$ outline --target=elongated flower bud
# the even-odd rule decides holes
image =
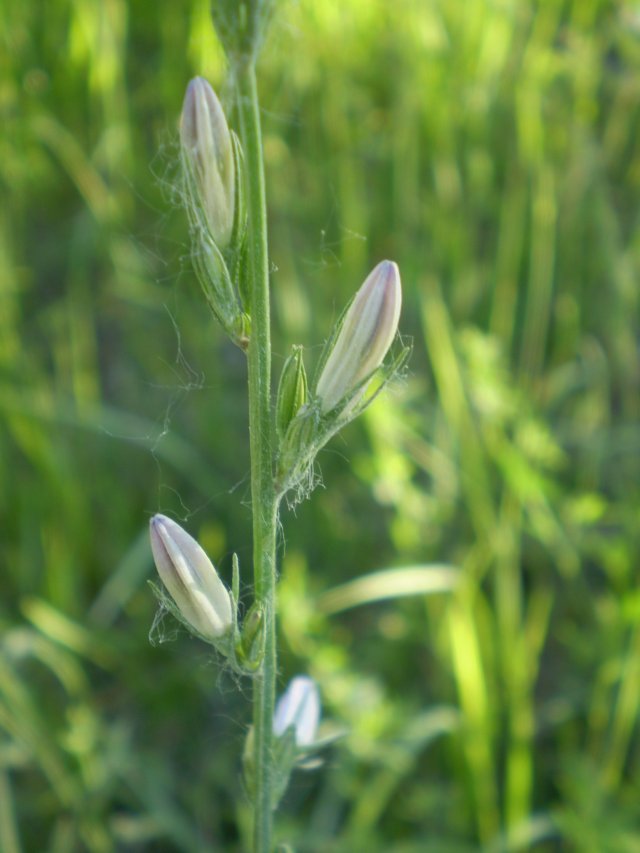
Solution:
[[[195,77],[188,85],[184,100],[180,126],[180,134],[183,162],[187,178],[187,183],[196,217],[202,214],[213,238],[221,249],[226,247],[231,239],[234,222],[235,194],[235,170],[233,148],[230,133],[222,106],[209,83],[201,77]]]
[[[320,401],[322,414],[326,414],[333,409],[359,385],[380,366],[396,335],[400,313],[402,296],[399,269],[395,263],[385,260],[378,264],[369,275],[357,293],[345,316],[334,344],[317,383],[316,394]]]
[[[208,639],[220,638],[231,629],[233,622],[231,600],[228,591],[220,579],[211,561],[197,541],[175,522],[163,515],[157,514],[150,520],[150,537],[153,556],[160,578],[185,620],[198,632]]]
[[[302,353],[302,347],[294,347],[294,351],[285,362],[280,379],[278,390],[276,408],[276,427],[280,436],[284,435],[289,425],[299,410],[307,401],[307,380]]]
[[[277,702],[273,722],[273,731],[276,736],[281,736],[292,726],[295,731],[295,739],[297,747],[306,747],[314,743],[319,725],[321,709],[319,692],[316,683],[310,678],[306,676],[298,676],[293,678],[284,694]]]

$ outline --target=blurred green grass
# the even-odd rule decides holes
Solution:
[[[377,260],[390,256],[400,264],[406,294],[402,331],[415,342],[409,376],[321,455],[324,486],[285,520],[281,586],[282,678],[306,670],[321,683],[327,713],[349,729],[321,772],[298,779],[285,803],[279,830],[302,853],[565,850],[622,853],[640,850],[639,786],[640,616],[637,563],[640,456],[638,343],[640,18],[634,3],[599,0],[422,0],[283,1],[260,70],[269,199],[276,371],[292,343],[304,343],[311,363],[337,311]],[[248,581],[251,565],[244,361],[205,316],[188,258],[187,229],[174,188],[177,119],[185,83],[202,73],[225,93],[223,60],[209,25],[207,2],[6,2],[1,26],[0,255],[0,851],[241,851],[248,818],[238,758],[249,717],[247,684],[240,693],[203,648],[178,631],[174,642],[154,648],[146,639],[154,616],[145,523],[155,510],[171,513],[199,536],[227,577],[234,549]],[[154,636],[174,638],[168,620]]]

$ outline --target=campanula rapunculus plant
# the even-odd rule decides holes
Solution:
[[[184,195],[189,219],[194,267],[209,307],[231,340],[240,346],[247,359],[253,543],[253,585],[241,627],[238,623],[240,585],[238,560],[234,554],[231,593],[227,590],[201,546],[177,524],[161,514],[151,519],[151,545],[158,572],[176,607],[161,594],[161,601],[200,637],[208,641],[238,675],[253,678],[252,715],[242,757],[246,792],[252,805],[252,853],[273,853],[273,816],[294,769],[314,769],[322,764],[316,754],[336,739],[336,734],[319,739],[320,695],[317,684],[305,675],[294,678],[276,704],[277,648],[277,538],[282,498],[300,500],[309,494],[315,482],[314,461],[319,451],[337,432],[364,409],[404,363],[408,350],[386,359],[397,333],[402,299],[400,276],[396,263],[382,260],[371,272],[329,334],[312,383],[308,384],[302,346],[295,345],[283,366],[275,400],[272,396],[268,231],[260,108],[256,75],[256,61],[268,21],[278,4],[272,0],[214,0],[212,18],[228,61],[234,133],[210,84],[198,76],[187,87],[179,126]]]

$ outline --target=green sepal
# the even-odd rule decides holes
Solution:
[[[346,736],[347,732],[344,728],[340,727],[336,724],[329,721],[322,722],[320,730],[323,735],[315,739],[313,743],[306,747],[299,747],[295,767],[301,770],[310,771],[316,769],[324,764],[324,760],[317,755],[318,752],[329,747],[342,738]]]
[[[251,326],[249,314],[243,312],[237,288],[234,284],[222,252],[207,232],[200,228],[194,235],[194,266],[204,294],[210,309],[232,341],[245,351],[248,347]]]
[[[273,761],[271,791],[271,808],[275,810],[285,792],[298,756],[298,749],[295,738],[295,729],[292,725],[279,737],[274,736],[272,753]],[[247,793],[251,800],[255,801],[256,787],[254,753],[255,735],[253,725],[248,730],[245,740],[242,759],[244,781]]]
[[[287,788],[292,772],[297,769],[309,771],[320,767],[325,762],[317,754],[319,750],[326,748],[345,735],[345,730],[334,728],[323,737],[306,746],[299,746],[296,742],[295,726],[291,725],[279,737],[275,737],[273,750],[272,807],[276,808]]]
[[[326,340],[319,359],[316,366],[313,378],[312,387],[315,390],[326,363],[332,351],[344,323],[347,314],[357,294],[354,294],[343,309],[333,327],[328,339]]]
[[[319,406],[312,401],[300,409],[288,426],[285,434],[280,442],[276,471],[276,490],[279,495],[283,495],[290,489],[301,485],[311,466],[316,452],[315,447],[319,450],[318,441],[319,437],[322,433],[322,419]]]
[[[233,657],[233,639],[237,632],[237,606],[233,595],[231,600],[232,610],[232,623],[226,633],[220,637],[212,638],[201,633],[186,619],[170,595],[165,592],[165,588],[149,579],[148,583],[161,607],[171,613],[186,629],[189,633],[206,643],[212,646],[225,657]],[[157,620],[155,619],[151,631],[155,625]]]
[[[238,625],[239,576],[238,557],[233,554],[233,572],[231,596],[232,623],[225,634],[215,639],[202,634],[187,621],[173,600],[160,585],[152,581],[148,582],[161,607],[172,614],[186,629],[189,633],[213,647],[225,658],[232,669],[239,675],[254,675],[261,665],[264,655],[264,619],[256,615],[261,606],[256,604],[249,610],[241,631]],[[154,621],[150,634],[150,641],[155,645],[154,630],[159,618]]]
[[[243,777],[246,790],[250,800],[255,801],[256,785],[255,775],[254,746],[255,737],[254,732],[254,727],[250,725],[245,740],[242,755]]]
[[[295,740],[295,731],[293,725],[279,737],[274,736],[273,747],[273,762],[271,792],[271,809],[276,809],[288,785],[292,770],[295,765],[298,751]],[[246,736],[242,754],[243,778],[246,790],[250,800],[255,801],[256,787],[254,751],[255,753],[255,734],[254,727],[250,726]]]
[[[234,552],[232,556],[232,585],[231,589],[234,601],[239,602],[240,586],[240,580],[239,559],[237,553]]]
[[[232,279],[241,305],[244,311],[250,303],[250,298],[246,271],[247,271],[246,255],[247,247],[247,216],[244,155],[241,143],[236,133],[230,130],[235,168],[235,199],[234,220],[231,240],[229,246],[222,251]]]
[[[280,737],[274,737],[273,756],[273,767],[271,801],[272,809],[276,809],[289,783],[290,777],[298,756],[298,748],[296,744],[295,726],[290,726]]]
[[[231,243],[237,247],[244,241],[247,228],[247,212],[245,183],[246,179],[245,174],[245,165],[243,148],[240,139],[234,131],[230,130],[234,161],[235,171],[234,169],[235,178],[234,191],[235,199],[234,220]]]
[[[399,375],[409,360],[412,350],[412,345],[405,345],[398,352],[387,364],[383,364],[374,371],[354,388],[352,392],[340,401],[332,412],[327,413],[330,418],[335,412],[338,418],[342,420],[340,427],[354,419],[370,405],[393,378]],[[352,408],[350,404],[354,399],[358,400]],[[364,387],[365,391],[362,397],[358,397]]]
[[[203,229],[198,229],[194,234],[194,266],[205,297],[210,308],[216,318],[230,337],[234,338],[242,315],[241,306],[226,263],[223,256],[218,247],[209,234]]]

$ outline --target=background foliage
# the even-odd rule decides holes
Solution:
[[[280,834],[305,853],[560,850],[613,853],[640,851],[640,598],[637,581],[640,450],[638,349],[640,13],[624,0],[352,0],[283,2],[261,65],[277,367],[293,343],[305,343],[311,365],[337,311],[378,259],[397,259],[406,289],[402,331],[415,340],[410,376],[320,457],[324,487],[284,520],[281,585],[282,681],[307,671],[321,684],[327,714],[349,730],[319,773],[297,776],[281,815]],[[156,604],[145,582],[152,572],[145,522],[157,510],[171,514],[199,536],[227,578],[233,549],[251,577],[244,360],[207,317],[190,267],[185,218],[175,191],[176,121],[187,79],[202,73],[224,92],[224,70],[203,0],[175,3],[6,0],[2,17],[0,269],[0,851],[240,851],[249,818],[239,773],[239,754],[249,717],[248,684],[240,692],[203,647],[165,620],[152,633],[173,643],[154,648],[147,639]]]

